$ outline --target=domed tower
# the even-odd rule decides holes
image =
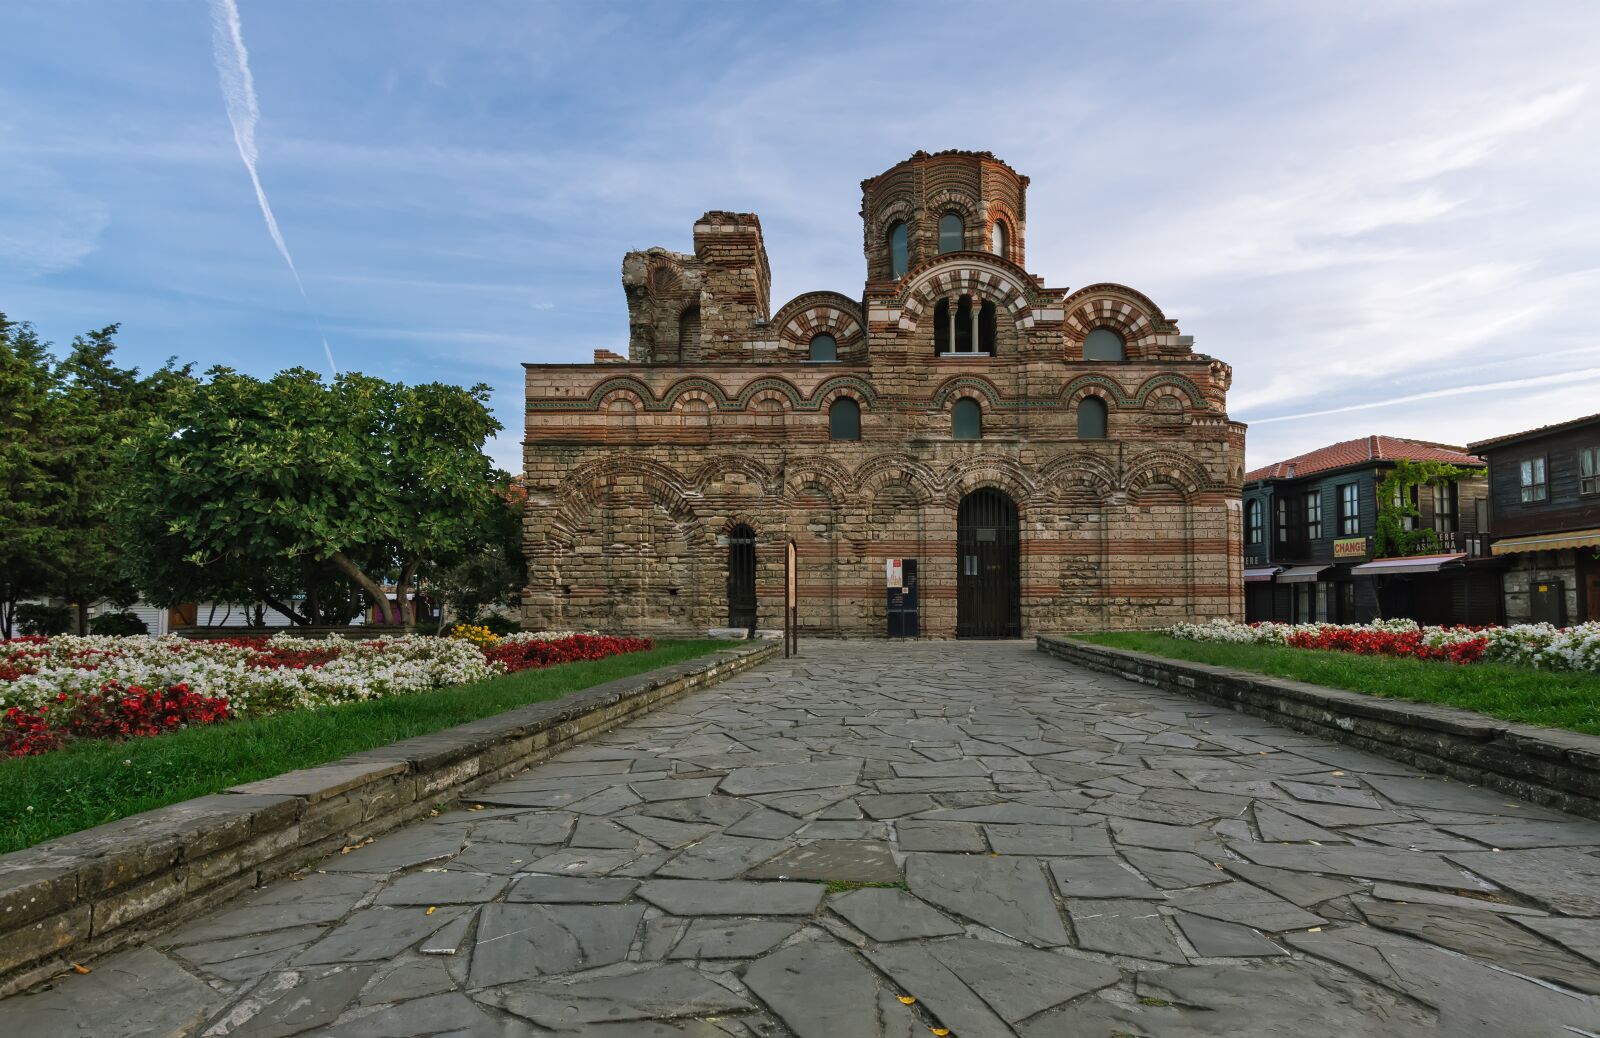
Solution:
[[[1025,262],[1026,178],[989,152],[951,151],[932,153],[920,151],[886,171],[862,182],[863,199],[864,245],[869,282],[897,281],[915,268],[941,254],[965,251],[993,253],[1021,267]]]

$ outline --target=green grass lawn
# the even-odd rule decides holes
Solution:
[[[1360,656],[1348,653],[1267,645],[1196,642],[1146,632],[1116,632],[1074,636],[1081,640],[1109,647],[1134,650],[1171,658],[1235,668],[1391,698],[1453,706],[1510,721],[1600,735],[1600,675],[1545,671],[1500,664],[1458,664],[1402,658]]]
[[[436,691],[239,721],[124,742],[89,742],[42,756],[0,760],[0,852],[17,850],[48,839],[180,801],[214,793],[234,785],[336,760],[350,754],[439,730],[730,647],[724,640],[659,641],[648,651],[536,669]]]

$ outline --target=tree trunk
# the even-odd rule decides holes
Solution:
[[[288,618],[292,625],[304,625],[308,622],[305,617],[298,613],[290,606],[264,593],[258,593],[261,602]],[[261,612],[258,607],[258,625],[262,623]]]
[[[318,576],[318,566],[308,558],[302,557],[301,562],[302,577],[306,599],[306,614],[309,625],[321,625],[323,621],[322,615],[316,592],[316,583]]]
[[[411,560],[403,564],[398,584],[396,600],[399,608],[400,622],[408,627],[413,626],[415,622],[414,602],[411,597],[411,585],[421,560]]]
[[[0,600],[0,640],[10,640],[13,636],[13,627],[16,605],[16,601],[8,597]]]
[[[77,634],[80,636],[87,636],[88,632],[88,608],[86,604],[80,600],[75,606],[76,612],[76,620]]]
[[[394,608],[382,588],[356,566],[351,559],[342,552],[335,552],[328,558],[339,570],[357,584],[375,603],[381,623],[394,626],[397,622]]]

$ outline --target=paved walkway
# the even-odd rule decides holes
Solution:
[[[283,881],[43,993],[0,1002],[0,1034],[16,1035],[503,1036],[578,1033],[602,1038],[768,1036],[915,1036],[942,1025],[960,1038],[1248,1035],[1577,1036],[1599,1033],[1600,932],[1600,825],[1472,788],[1253,719],[1070,666],[1019,643],[807,644],[802,659],[770,664],[648,716],[479,795],[483,809],[451,811],[328,861],[298,881]]]

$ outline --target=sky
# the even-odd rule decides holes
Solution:
[[[1249,467],[1371,432],[1459,443],[1600,411],[1600,60],[1600,2],[1405,0],[1023,3],[867,2],[444,2],[352,0],[5,0],[0,18],[0,310],[64,347],[76,333],[118,322],[124,361],[152,368],[168,358],[266,375],[289,366],[349,369],[407,382],[489,383],[504,431],[490,449],[503,468],[520,470],[521,362],[588,362],[597,347],[626,352],[627,315],[619,278],[624,251],[656,245],[689,252],[692,221],[711,208],[760,214],[773,272],[773,309],[806,290],[862,291],[860,182],[921,149],[989,149],[1029,177],[1028,266],[1055,288],[1118,281],[1150,295],[1204,351],[1233,365],[1230,415],[1247,422]]]

